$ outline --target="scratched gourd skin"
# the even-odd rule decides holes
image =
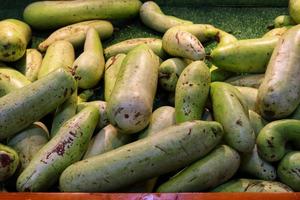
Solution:
[[[107,60],[105,64],[104,81],[104,97],[105,101],[109,101],[110,96],[115,84],[118,74],[119,71],[123,61],[126,56],[126,54],[118,54],[116,55],[111,57]]]
[[[204,191],[212,188],[225,182],[231,178],[237,171],[239,167],[240,163],[240,157],[238,152],[226,145],[221,145],[208,154],[203,158],[182,170],[168,181],[159,186],[156,192],[195,192]]]
[[[14,174],[19,164],[19,157],[17,152],[13,149],[8,146],[4,145],[0,143],[0,180],[1,182],[6,180]]]
[[[166,53],[164,51],[162,47],[162,40],[157,38],[135,38],[131,39],[125,40],[124,41],[114,44],[104,49],[105,58],[107,59],[118,54],[126,54],[133,49],[139,45],[144,44],[148,45],[149,49],[150,47],[154,53],[161,58],[162,58],[166,57]]]
[[[225,133],[224,138],[227,144],[240,152],[251,152],[254,147],[255,143],[255,134],[250,122],[247,103],[241,93],[233,86],[229,84],[220,82],[212,82],[211,85],[210,95],[212,100],[213,110],[215,120],[223,125]]]
[[[110,123],[120,130],[121,132],[130,134],[139,132],[148,125],[152,111],[153,103],[158,81],[158,77],[159,57],[155,55],[153,51],[146,45],[142,44],[130,51],[124,60],[121,67],[113,90],[107,106],[107,111]]]
[[[26,48],[31,38],[31,30],[29,26],[25,23],[21,21],[14,19],[6,19],[1,21],[0,22],[0,28],[1,32],[0,33],[0,61],[11,62],[16,61],[19,59],[25,54]]]
[[[298,55],[300,51],[300,45],[298,45],[300,42],[300,24],[289,29],[280,39],[276,46],[269,63],[266,71],[264,80],[259,88],[258,92],[257,105],[257,111],[265,118],[271,120],[278,119],[282,119],[290,115],[296,109],[300,102],[300,81],[299,77],[300,73],[300,58]]]
[[[33,158],[32,160],[18,178],[16,185],[18,191],[25,191],[29,192],[45,191],[51,187],[58,179],[63,170],[76,161],[80,160],[86,150],[95,128],[98,121],[99,115],[97,109],[93,107],[87,107],[65,123],[59,130],[56,136],[49,141]]]
[[[300,164],[300,152],[298,151],[292,151],[285,155],[278,165],[278,170],[277,168],[279,178],[280,180],[281,181],[291,187],[294,191],[299,192],[300,190],[300,178],[299,174]]]
[[[47,114],[53,111],[61,104],[75,91],[76,87],[76,82],[72,75],[64,70],[65,69],[60,68],[51,73],[43,78],[32,83],[20,89],[10,93],[0,98],[0,140],[10,137],[14,135],[34,122],[38,121]]]
[[[175,97],[175,109],[176,123],[180,123],[182,122],[196,120],[201,118],[205,104],[208,98],[209,93],[210,77],[210,73],[209,69],[204,62],[200,61],[195,61],[186,67],[181,74],[179,78],[176,86]]]
[[[205,155],[215,147],[221,140],[223,133],[222,126],[216,122],[192,121],[194,122],[187,122],[172,126],[162,130],[156,134],[126,145],[114,150],[76,163],[68,167],[62,174],[60,178],[60,190],[66,192],[99,192],[103,191],[107,192],[112,191],[131,185],[137,182],[149,179],[181,168],[196,161]]]
[[[288,119],[280,120],[274,121],[266,125],[260,132],[257,138],[257,143],[258,151],[261,157],[267,161],[273,162],[281,160],[288,151],[286,146],[287,142],[291,142],[297,150],[299,148],[300,140],[300,120]]]
[[[241,75],[232,77],[224,81],[226,82],[232,84],[230,85],[245,87],[259,88],[263,80],[265,75],[263,74],[250,74],[246,75]]]
[[[241,154],[241,162],[240,169],[242,172],[250,175],[261,180],[265,180],[270,181],[275,180],[277,176],[276,172],[276,168],[270,163],[261,158],[258,153],[256,145],[251,153],[245,153]]]
[[[53,43],[59,40],[65,40],[69,42],[76,48],[82,45],[84,42],[88,29],[92,27],[93,28],[97,31],[101,39],[106,39],[110,37],[113,33],[113,26],[109,21],[101,20],[89,20],[91,21],[86,21],[73,24],[59,29],[52,33],[49,37],[39,44],[38,49],[43,52],[46,51],[49,46]]]
[[[143,3],[140,9],[140,18],[143,23],[147,26],[157,31],[162,33],[166,32],[169,28],[179,25],[184,25],[193,24],[193,22],[187,20],[183,20],[173,16],[166,15],[162,12],[160,8],[155,2],[151,1],[146,1],[148,2]]]

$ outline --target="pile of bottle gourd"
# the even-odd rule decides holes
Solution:
[[[69,192],[285,192],[300,191],[300,61],[300,5],[300,0],[289,0],[289,15],[278,16],[274,21],[274,28],[260,38],[239,40],[233,35],[210,24],[196,24],[188,20],[165,14],[155,2],[148,2],[116,0],[76,0],[72,1],[42,1],[31,3],[25,8],[22,21],[15,19],[5,19],[0,22],[0,186],[1,191],[44,192],[58,191]],[[101,42],[113,36],[114,28],[110,20],[125,20],[138,18],[143,25],[161,34],[161,38],[132,38],[103,48]],[[32,30],[51,30],[51,34],[34,49],[27,48],[32,36]],[[164,96],[167,102],[162,106],[154,106],[158,95]],[[210,52],[206,52],[206,45],[213,42],[217,44]]]

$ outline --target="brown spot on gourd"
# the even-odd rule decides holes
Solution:
[[[268,147],[273,148],[274,148],[274,146],[272,142],[273,141],[271,141],[268,139],[266,140],[268,144]]]
[[[139,113],[138,111],[134,116],[135,119],[141,115],[140,111]]]
[[[5,167],[9,165],[12,161],[11,157],[9,155],[5,154],[0,154],[0,162],[2,167]]]
[[[124,116],[126,119],[130,117],[129,116],[128,114],[124,114]]]
[[[68,89],[66,88],[64,91],[64,97],[66,97],[68,93]]]
[[[178,31],[175,35],[175,37],[177,41],[178,45],[180,43],[179,36],[179,35]]]
[[[238,119],[236,122],[236,124],[242,126],[243,124],[241,120],[242,119]]]

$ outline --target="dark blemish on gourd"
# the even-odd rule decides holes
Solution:
[[[236,122],[237,125],[242,126],[243,126],[243,124],[241,120],[242,119],[238,119]]]
[[[192,130],[190,127],[189,130],[188,135],[190,135]]]
[[[9,165],[12,161],[12,159],[6,154],[0,154],[0,162],[2,167],[5,167]]]
[[[268,139],[267,138],[268,147],[273,148],[274,148],[274,146],[272,142],[273,141],[271,141]]]
[[[66,97],[68,93],[68,89],[66,88],[64,91],[64,97]]]
[[[175,36],[176,39],[178,44],[180,43],[179,36],[178,37],[179,33],[177,32]]]
[[[129,116],[128,114],[124,114],[124,116],[126,119],[130,117]]]
[[[142,113],[138,112],[134,115],[134,119],[138,118],[141,114]]]
[[[118,56],[114,56],[111,58],[111,62],[106,69],[107,70],[114,64],[117,59],[116,57]]]
[[[121,107],[117,109],[114,115],[116,116],[116,115],[121,113],[122,109],[123,111],[124,109],[125,108]]]
[[[168,154],[168,152],[166,151],[161,147],[157,145],[153,146],[166,154]]]

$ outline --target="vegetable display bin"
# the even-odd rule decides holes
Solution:
[[[207,24],[211,24],[234,35],[239,39],[257,38],[262,36],[269,30],[268,27],[272,25],[275,18],[280,15],[288,14],[288,0],[194,0],[155,0],[166,14],[174,15],[180,18],[190,20],[196,23]],[[59,193],[55,192],[43,193],[24,193],[8,192],[6,193],[0,193],[0,199],[7,200],[17,200],[21,199],[36,200],[40,199],[47,200],[53,199],[58,200],[74,200],[81,199],[94,200],[98,199],[107,200],[194,200],[198,199],[207,200],[221,199],[222,200],[236,200],[240,199],[255,200],[259,199],[270,200],[300,200],[300,193],[168,193],[164,194],[152,193]],[[162,37],[162,34],[145,27],[137,17],[129,22],[120,23],[116,24],[116,28],[113,37],[103,42],[104,47],[128,39],[139,37]],[[23,9],[30,3],[35,0],[0,0],[0,20],[8,18],[13,18],[22,19]],[[51,32],[38,32],[33,29],[33,37],[30,46],[35,47]],[[158,98],[155,103],[159,105],[162,104]]]

